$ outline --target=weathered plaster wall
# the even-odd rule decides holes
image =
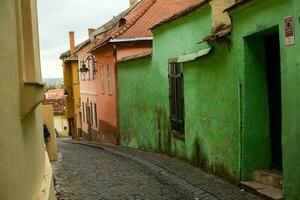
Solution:
[[[121,145],[168,153],[188,160],[195,164],[232,181],[239,181],[239,149],[238,86],[236,73],[231,66],[229,47],[225,45],[215,45],[212,54],[192,62],[184,63],[184,86],[185,108],[185,140],[174,138],[170,132],[169,117],[169,93],[168,70],[168,59],[177,57],[181,55],[195,52],[208,46],[196,44],[211,33],[211,8],[207,6],[198,11],[154,30],[153,57],[118,64],[119,111],[120,123]]]
[[[227,8],[236,2],[234,1],[236,0],[211,0],[210,3],[212,10],[212,27],[213,31],[217,29],[218,27],[223,26],[227,26],[231,24],[231,22],[230,18],[226,12],[225,13],[223,12],[225,8]]]
[[[300,123],[296,120],[300,118],[300,113],[299,78],[300,74],[299,67],[299,62],[300,40],[298,19],[300,11],[299,1],[295,0],[279,1],[281,0],[268,0],[262,1],[260,0],[232,14],[233,25],[233,48],[232,53],[236,55],[235,68],[239,71],[239,75],[241,82],[244,86],[242,97],[245,102],[250,100],[250,104],[245,104],[243,108],[242,117],[245,127],[242,133],[242,149],[243,155],[242,166],[242,179],[247,179],[251,177],[251,172],[256,166],[257,160],[264,159],[258,147],[261,142],[257,143],[253,134],[254,118],[247,111],[255,100],[250,98],[249,96],[255,97],[260,90],[260,86],[256,86],[257,90],[250,91],[250,94],[246,94],[252,83],[246,80],[251,74],[246,71],[251,67],[246,65],[245,58],[249,57],[244,39],[244,37],[267,29],[275,26],[279,27],[281,62],[282,101],[282,117],[283,129],[282,133],[283,153],[283,171],[285,199],[299,199],[300,175],[299,147],[300,141]],[[295,24],[296,44],[291,46],[286,46],[284,39],[284,17],[293,16],[295,20]],[[256,126],[254,130],[257,130]]]
[[[1,29],[0,34],[0,58],[1,62],[0,73],[0,89],[1,93],[0,118],[0,137],[0,169],[1,173],[0,180],[0,199],[20,199],[29,200],[36,199],[40,195],[43,179],[45,172],[45,162],[51,163],[46,160],[43,139],[42,114],[42,106],[32,107],[28,113],[22,117],[21,113],[23,102],[31,98],[31,94],[25,93],[21,99],[21,88],[25,87],[24,78],[26,77],[23,70],[29,70],[26,72],[33,72],[29,69],[35,68],[35,72],[40,71],[40,66],[36,63],[31,66],[24,64],[24,56],[38,58],[38,50],[27,49],[27,52],[22,48],[24,44],[24,36],[22,30],[26,32],[30,36],[30,28],[37,34],[37,26],[31,26],[32,22],[30,17],[36,17],[36,3],[34,0],[30,1],[20,1],[2,0],[0,8],[0,25]],[[26,25],[27,29],[23,29],[21,22],[20,24],[21,19],[27,20]],[[41,74],[37,73],[34,80],[41,80]],[[38,43],[38,38],[31,34],[31,39]],[[33,90],[33,97],[36,97],[39,90]],[[30,45],[35,46],[29,41],[25,41]],[[28,13],[25,8],[30,9]],[[50,174],[52,173],[50,168]]]
[[[82,119],[80,122],[80,118],[78,114],[77,124],[77,128],[82,128],[82,129],[86,134],[88,131],[88,125],[86,120],[83,120],[83,116],[86,119],[86,108],[84,108],[84,114],[83,112],[82,103],[84,103],[84,106],[88,101],[89,105],[93,102],[93,120],[95,120],[94,103],[96,103],[97,107],[97,126],[94,121],[91,128],[97,131],[98,131],[100,115],[100,105],[99,98],[96,96],[100,95],[99,91],[100,91],[99,87],[100,83],[100,71],[99,66],[96,62],[95,66],[96,72],[94,79],[93,76],[93,69],[92,69],[87,73],[85,77],[83,77],[79,72],[80,90],[80,94],[81,104],[80,111],[82,115]],[[89,43],[88,45],[78,52],[78,62],[79,68],[81,67],[80,63],[81,61],[86,59],[91,54],[87,52],[95,45],[93,43]],[[86,62],[86,66],[88,67],[88,63]]]
[[[98,98],[99,108],[99,131],[102,142],[116,144],[118,143],[117,124],[117,94],[115,70],[115,65],[113,55],[113,49],[112,44],[108,44],[103,48],[92,53],[96,58],[97,62],[97,66],[99,70],[98,74],[100,75],[100,65],[103,65],[103,72],[104,92],[102,93],[100,89],[100,83],[101,85],[100,79],[97,85]],[[112,89],[112,94],[108,93],[107,65],[107,64],[110,64]]]
[[[44,105],[42,106],[43,114],[43,124],[45,124],[47,126],[48,130],[50,133],[50,139],[46,145],[47,152],[50,160],[53,161],[57,160],[57,150],[56,135],[54,129],[54,117],[53,106],[51,105]]]
[[[129,57],[141,54],[142,53],[146,53],[151,52],[152,48],[152,42],[151,40],[149,41],[139,41],[125,42],[115,43],[117,48],[117,59],[120,60],[126,57]]]
[[[59,137],[60,136],[68,136],[69,129],[68,126],[68,122],[64,115],[58,115],[54,116],[54,125],[55,129],[57,129]],[[66,127],[66,129],[63,128]]]
[[[78,61],[77,60],[73,60],[69,61],[64,60],[63,62],[64,80],[64,88],[67,93],[68,93],[66,99],[66,111],[65,113],[66,117],[71,123],[69,127],[70,131],[72,134],[72,138],[74,139],[78,137],[77,132],[77,127],[76,123],[78,123],[78,119],[79,111],[80,85],[79,87]]]

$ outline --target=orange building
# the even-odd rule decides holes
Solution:
[[[96,86],[100,84],[101,69],[99,65],[96,65],[96,60],[95,56],[91,54],[90,50],[94,47],[97,42],[101,40],[108,35],[113,28],[118,24],[119,20],[129,12],[132,9],[130,8],[123,12],[113,18],[105,24],[100,27],[96,29],[88,29],[88,39],[78,45],[78,47],[75,52],[78,56],[79,75],[80,89],[80,101],[79,114],[77,120],[77,125],[79,136],[85,139],[92,140],[101,141],[100,133],[99,129],[101,121],[100,120],[100,114],[105,107],[102,107],[98,97],[102,92],[100,88]]]

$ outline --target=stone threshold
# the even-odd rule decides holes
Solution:
[[[263,183],[255,181],[245,181],[240,183],[240,186],[245,189],[245,190],[269,200],[283,200],[283,190],[278,188],[272,187],[274,186],[267,185]]]

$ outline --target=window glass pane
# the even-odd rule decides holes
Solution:
[[[83,122],[85,122],[85,110],[84,103],[82,103],[82,107],[83,115]]]
[[[90,104],[90,113],[91,119],[90,122],[92,126],[93,124],[93,106],[91,102]]]
[[[112,85],[111,80],[111,71],[110,64],[107,64],[107,77],[108,89],[108,93],[111,94],[112,94],[112,86],[111,83]]]
[[[104,92],[104,75],[103,68],[103,64],[100,64],[100,88],[102,95]]]
[[[97,112],[97,107],[96,103],[94,103],[94,107],[95,119],[95,127],[98,127],[98,123]]]

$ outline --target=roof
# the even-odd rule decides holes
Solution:
[[[125,62],[138,59],[143,58],[150,57],[152,55],[152,51],[148,52],[144,52],[140,54],[132,56],[125,57],[117,61],[117,63]]]
[[[103,25],[95,30],[92,34],[92,37],[96,37],[96,36],[108,31],[112,29],[117,23],[118,25],[119,20],[129,13],[132,9],[134,9],[137,4],[136,5],[129,8],[122,12],[116,16],[113,17],[113,18]]]
[[[234,4],[228,8],[223,11],[226,12],[230,12],[241,7],[242,6],[254,0],[237,0],[235,4]]]
[[[131,7],[117,15],[118,16],[114,16],[113,18],[103,25],[99,27],[92,33],[91,38],[87,39],[76,46],[75,45],[75,50],[74,52],[75,54],[88,45],[91,41],[91,39],[93,39],[97,36],[106,32],[112,29],[117,23],[118,25],[119,20],[131,11],[136,5],[132,7]],[[62,59],[65,57],[69,57],[70,55],[70,50],[68,50],[60,55],[60,59]]]
[[[206,37],[201,41],[198,44],[209,41],[211,42],[217,40],[219,38],[221,38],[225,36],[231,32],[231,27],[230,25],[228,26],[221,26],[210,35]]]
[[[159,22],[164,20],[172,16],[176,13],[185,9],[192,5],[198,4],[200,1],[202,2],[203,0],[147,0],[143,0],[125,16],[122,18],[125,22],[124,26],[117,27],[105,38],[101,41],[97,43],[96,48],[91,49],[94,50],[106,43],[111,39],[138,38],[147,38],[152,37],[152,33],[150,28]]]
[[[201,1],[196,4],[194,4],[190,6],[185,9],[178,12],[166,19],[161,21],[150,28],[153,29],[154,29],[164,24],[172,21],[177,19],[181,17],[189,14],[197,10],[208,3],[209,3],[210,0],[203,0]]]
[[[67,50],[67,51],[61,54],[59,58],[61,59],[66,58],[71,56],[70,50]],[[80,48],[82,44],[81,42],[80,44],[75,46],[75,52],[77,52],[78,48]]]
[[[54,94],[52,93],[58,94],[62,93],[63,94],[64,93],[64,89],[52,89],[50,90],[49,90],[45,93],[51,93]]]
[[[42,101],[43,106],[44,105],[52,105],[53,107],[54,115],[64,115],[65,113],[65,100],[62,96],[61,98],[45,99]]]

